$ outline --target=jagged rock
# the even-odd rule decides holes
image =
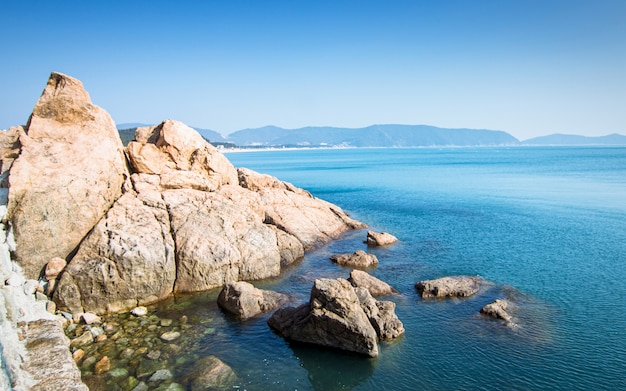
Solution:
[[[221,185],[238,183],[237,172],[230,162],[214,147],[203,139],[197,132],[179,121],[167,120],[156,126],[137,129],[135,136],[137,141],[130,142],[127,148],[129,159],[136,172],[161,175],[161,187],[173,189],[186,188],[208,191],[217,190]]]
[[[248,282],[241,281],[227,284],[223,287],[218,297],[218,305],[223,309],[237,316],[243,320],[253,317],[261,313],[274,309],[287,302],[288,298],[286,295],[271,291],[258,289]]]
[[[479,281],[477,277],[463,276],[455,276],[451,277],[447,277],[431,280],[420,281],[415,285],[422,298],[440,298],[463,297],[468,297],[478,292],[479,288]]]
[[[11,167],[9,179],[9,199],[7,219],[11,221],[16,245],[14,256],[28,278],[37,279],[51,254],[63,258],[70,254],[121,194],[122,184],[128,175],[122,144],[115,126],[107,112],[92,104],[80,81],[60,73],[52,73],[47,85],[35,106],[24,133],[20,135],[21,152]]]
[[[387,340],[397,338],[405,332],[402,322],[398,319],[395,313],[395,303],[388,301],[381,301],[374,299],[368,290],[364,288],[357,287],[355,290],[361,306],[379,338]]]
[[[133,192],[128,192],[118,200],[82,243],[77,253],[66,268],[57,285],[54,296],[59,308],[75,313],[89,311],[99,314],[129,310],[137,306],[151,303],[168,296],[172,292],[176,275],[176,267],[174,253],[174,242],[170,232],[169,217],[165,207],[151,207],[144,204]]]
[[[193,391],[203,391],[227,389],[232,388],[238,380],[236,374],[230,367],[215,356],[208,356],[197,361],[193,367],[188,377],[189,388]]]
[[[134,308],[130,311],[131,313],[132,314],[136,316],[143,316],[147,315],[148,311],[147,307],[143,306],[139,306]]]
[[[392,244],[398,241],[396,237],[388,233],[384,232],[377,233],[373,231],[368,231],[367,236],[366,243],[371,246],[384,246]]]
[[[7,187],[6,178],[7,175],[14,161],[19,155],[21,145],[19,141],[21,135],[24,134],[24,128],[21,126],[14,126],[5,131],[0,131],[0,178],[2,178],[2,187]]]
[[[372,276],[365,271],[357,270],[352,270],[350,274],[349,280],[354,287],[359,287],[364,288],[368,290],[372,296],[378,296],[390,294],[397,292],[393,287],[383,281]]]
[[[94,313],[86,312],[88,313],[84,313],[81,315],[81,319],[85,324],[89,325],[94,324],[100,324],[101,322],[101,318],[95,314]]]
[[[275,226],[297,238],[303,245],[305,251],[311,250],[332,239],[336,238],[342,233],[349,229],[356,229],[365,228],[364,224],[350,218],[345,212],[335,205],[313,197],[309,192],[298,188],[289,183],[280,181],[273,177],[245,169],[239,169],[239,183],[247,189],[258,193],[259,207],[264,213],[264,221]]]
[[[360,268],[366,268],[374,266],[378,264],[378,258],[373,254],[367,254],[365,251],[359,250],[352,254],[337,254],[330,257],[331,260],[341,266],[344,266]]]
[[[316,279],[312,288],[310,302],[299,307],[284,307],[275,312],[268,321],[269,325],[286,339],[336,348],[366,355],[372,357],[378,356],[378,338],[394,338],[404,332],[401,322],[395,316],[394,310],[395,305],[382,304],[371,297],[366,289],[352,287],[346,279]]]
[[[507,313],[508,302],[506,300],[496,299],[495,301],[482,307],[480,311],[481,313],[491,317],[501,319],[509,323],[512,321],[511,315]]]

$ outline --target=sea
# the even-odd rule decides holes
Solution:
[[[236,389],[255,390],[626,390],[626,147],[516,147],[304,149],[225,153],[234,165],[274,176],[309,191],[316,197],[332,202],[375,231],[393,233],[400,241],[388,247],[372,248],[364,244],[367,229],[350,231],[337,240],[306,254],[303,260],[287,268],[278,278],[253,283],[258,287],[287,293],[295,305],[306,302],[315,278],[348,278],[351,269],[334,265],[329,256],[363,250],[376,255],[380,264],[367,272],[393,286],[400,293],[382,298],[396,303],[396,313],[407,331],[399,339],[381,343],[379,357],[374,359],[323,348],[286,342],[266,325],[269,314],[242,322],[223,314],[216,305],[217,290],[191,297],[186,305],[209,322],[213,332],[197,342],[198,353],[217,356],[236,371],[241,382]],[[467,299],[423,300],[414,288],[417,281],[455,275],[479,276],[484,282],[479,293]],[[496,299],[509,300],[513,324],[480,315],[480,308]]]

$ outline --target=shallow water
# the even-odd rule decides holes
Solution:
[[[375,254],[381,263],[368,272],[394,286],[401,293],[387,298],[397,304],[396,312],[406,330],[405,336],[383,345],[378,359],[370,359],[334,351],[287,343],[266,326],[267,315],[241,323],[222,313],[215,303],[218,291],[174,298],[150,309],[159,316],[177,319],[183,314],[189,316],[189,331],[181,337],[185,350],[169,364],[179,378],[199,356],[215,354],[239,373],[241,390],[338,390],[411,389],[438,390],[477,389],[554,390],[626,389],[626,201],[626,148],[540,147],[513,147],[509,148],[372,149],[314,150],[233,153],[226,156],[237,166],[250,168],[285,180],[339,206],[375,230],[393,233],[401,242],[386,248],[366,248],[364,230],[347,233],[343,238],[311,253],[276,279],[255,282],[255,286],[289,293],[295,305],[306,301],[315,277],[348,277],[350,269],[339,267],[328,260],[329,255],[363,249]],[[459,274],[478,275],[488,281],[479,294],[468,299],[424,301],[419,298],[413,284],[420,280]],[[515,328],[479,315],[480,307],[503,296],[514,303]]]

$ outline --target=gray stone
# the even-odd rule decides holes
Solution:
[[[477,277],[463,276],[455,276],[451,277],[445,277],[437,279],[420,281],[415,285],[422,298],[441,298],[464,297],[470,296],[478,292],[479,288],[479,280]]]
[[[377,257],[373,254],[367,254],[365,251],[359,250],[352,254],[337,254],[330,257],[331,260],[341,266],[345,266],[359,268],[367,268],[378,265],[378,261]]]
[[[271,291],[258,289],[248,282],[241,281],[227,284],[223,287],[218,297],[218,304],[222,309],[235,315],[244,320],[262,313],[276,308],[288,301],[288,297],[283,294]]]

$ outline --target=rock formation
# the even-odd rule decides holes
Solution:
[[[345,266],[359,268],[366,268],[374,266],[378,264],[378,260],[376,256],[372,254],[368,254],[361,250],[359,250],[352,254],[337,254],[330,257],[332,261],[341,266]]]
[[[477,277],[463,276],[455,276],[451,277],[445,277],[437,279],[420,281],[415,286],[422,298],[441,298],[464,297],[470,296],[478,292],[479,288],[479,281]]]
[[[383,281],[372,276],[365,271],[357,270],[352,270],[350,274],[349,280],[354,287],[358,287],[367,289],[372,296],[378,296],[391,294],[398,292],[392,287]]]
[[[286,339],[294,341],[315,344],[358,353],[372,357],[377,357],[379,353],[378,344],[378,339],[387,339],[396,338],[404,332],[402,324],[395,315],[395,304],[391,302],[381,302],[374,299],[365,288],[353,288],[346,279],[316,279],[311,292],[310,302],[297,307],[284,307],[275,312],[268,321],[269,325]]]
[[[242,281],[226,284],[222,289],[218,297],[218,304],[221,308],[243,320],[253,317],[263,312],[272,310],[287,302],[288,298],[285,294],[256,288],[250,283]]]
[[[388,233],[384,232],[377,233],[373,231],[367,231],[367,238],[365,242],[366,243],[371,246],[386,246],[394,243],[398,241],[396,237]]]
[[[504,320],[508,324],[510,324],[512,320],[511,316],[506,310],[508,306],[508,302],[505,300],[498,299],[487,305],[483,306],[480,311],[481,313],[491,317]]]
[[[53,73],[35,107],[23,133],[18,137],[21,149],[10,170],[8,215],[15,237],[16,244],[14,257],[22,267],[27,278],[37,279],[48,260],[53,257],[67,258],[122,193],[122,185],[128,174],[122,144],[113,121],[107,112],[92,104],[80,81],[58,73]]]
[[[301,258],[305,250],[310,250],[350,229],[364,227],[336,206],[316,198],[306,191],[272,177],[244,169],[237,170],[219,151],[203,139],[196,131],[177,121],[167,120],[156,126],[138,128],[134,140],[124,149],[112,120],[105,111],[92,104],[80,81],[58,73],[53,73],[25,128],[16,127],[0,136],[0,157],[3,171],[9,167],[8,221],[15,236],[15,257],[29,278],[37,279],[52,258],[68,262],[66,266],[45,277],[59,309],[77,314],[91,312],[99,314],[127,310],[159,300],[174,292],[200,291],[242,280],[255,280],[278,275],[282,266]]]
[[[231,389],[237,381],[237,375],[230,367],[215,356],[209,356],[199,360],[193,367],[188,376],[188,386],[191,391],[198,391],[221,390]]]

